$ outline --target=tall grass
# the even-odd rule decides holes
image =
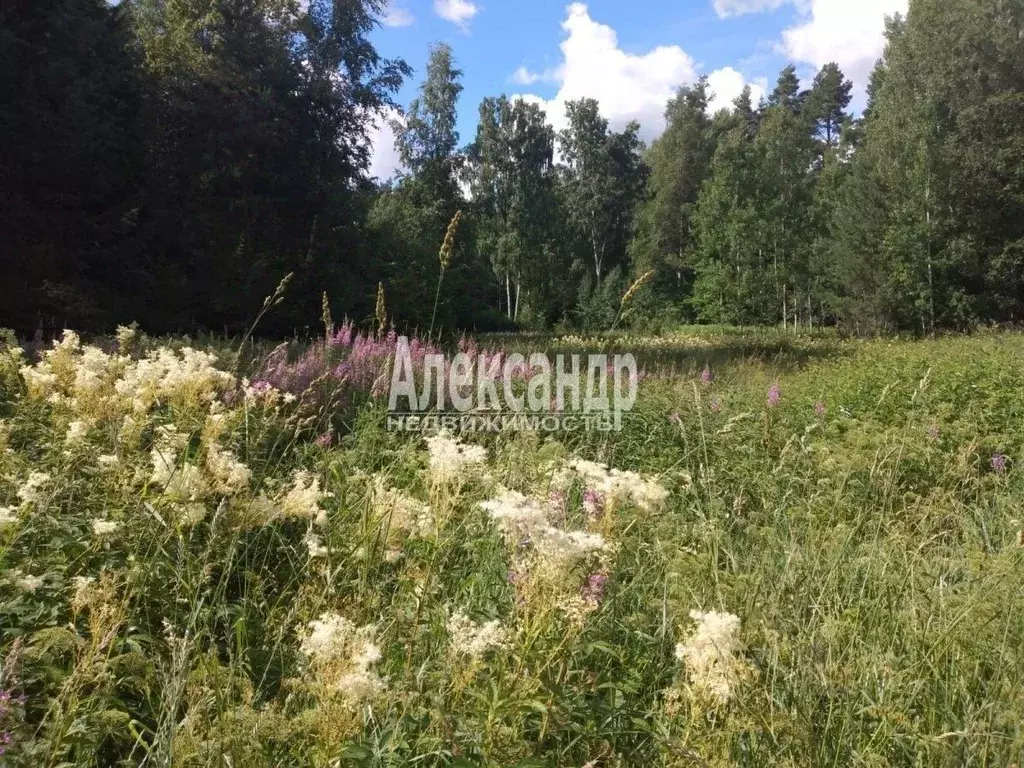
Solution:
[[[1018,461],[1024,454],[1024,337],[1011,335],[919,342],[844,343],[824,336],[799,340],[686,331],[669,338],[489,339],[480,344],[653,352],[637,406],[620,434],[503,435],[464,447],[388,433],[368,375],[347,430],[317,444],[331,419],[332,400],[294,395],[253,378],[248,388],[215,360],[153,350],[127,334],[105,359],[68,341],[40,368],[5,346],[0,365],[0,684],[0,721],[9,765],[777,766],[1010,765],[1024,757],[1024,546],[1024,486]],[[708,640],[690,612],[737,617],[737,635],[727,648],[703,645],[711,670],[679,660]],[[615,483],[574,456],[638,473]],[[729,682],[727,696],[708,695],[717,669]],[[668,491],[664,502],[650,502],[644,482]],[[333,371],[350,353],[334,351],[328,368]]]

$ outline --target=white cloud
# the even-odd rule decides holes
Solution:
[[[369,171],[369,175],[384,181],[389,180],[401,167],[398,152],[395,146],[395,135],[391,127],[391,120],[400,118],[399,112],[394,109],[387,109],[384,114],[373,117],[373,125],[369,133],[371,145],[371,161]]]
[[[708,74],[708,81],[710,96],[708,111],[711,115],[722,109],[732,109],[734,100],[739,96],[746,85],[750,85],[752,101],[755,109],[761,97],[765,95],[767,83],[762,77],[752,82],[747,82],[742,74],[732,67],[725,67]]]
[[[884,49],[884,20],[887,15],[907,12],[908,0],[810,0],[803,3],[804,9],[801,21],[796,25],[784,31],[780,51],[793,60],[819,68],[829,62],[835,61],[842,69],[845,75],[853,80],[859,90],[866,87],[871,70]]]
[[[562,64],[550,74],[560,87],[553,99],[543,100],[536,96],[526,95],[522,97],[543,104],[550,122],[558,129],[565,127],[565,103],[589,96],[598,100],[603,114],[614,129],[620,129],[632,119],[641,123],[641,134],[647,142],[658,136],[664,128],[664,112],[666,104],[680,86],[697,80],[694,60],[679,46],[660,46],[641,54],[628,53],[619,48],[616,30],[592,20],[585,4],[577,2],[568,6],[566,18],[562,25],[566,37],[561,44]]]
[[[716,12],[721,19],[753,13],[758,13],[777,9],[790,0],[714,0],[713,5]]]
[[[521,66],[509,77],[510,81],[517,84],[529,86],[541,80],[543,76],[529,71],[525,66]]]
[[[412,25],[415,21],[413,14],[405,8],[396,5],[389,2],[382,18],[383,25],[387,27],[407,27]]]
[[[433,6],[436,13],[442,18],[455,24],[464,31],[468,31],[469,22],[479,11],[479,7],[471,0],[434,0]]]

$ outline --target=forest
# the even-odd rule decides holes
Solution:
[[[539,105],[504,94],[482,101],[476,136],[460,136],[455,128],[462,76],[454,49],[439,42],[422,74],[377,52],[370,39],[386,4],[378,0],[122,0],[56,0],[3,3],[0,21],[0,327],[48,337],[67,327],[103,332],[133,321],[149,332],[243,332],[285,275],[293,274],[286,299],[260,328],[266,334],[301,333],[317,326],[325,292],[335,313],[363,324],[372,317],[380,288],[395,327],[421,330],[431,326],[442,241],[461,210],[436,308],[436,327],[476,331],[569,329],[606,330],[617,321],[624,292],[635,289],[624,324],[645,331],[691,323],[840,328],[857,335],[903,331],[924,335],[1020,321],[1024,307],[1024,6],[1020,0],[912,0],[908,14],[887,20],[887,46],[871,77],[865,109],[852,110],[852,84],[836,64],[825,65],[809,84],[789,65],[757,104],[747,89],[730,108],[710,115],[708,81],[683,84],[665,108],[666,132],[645,147],[634,124],[611,127],[592,98],[568,103],[565,130],[556,133]],[[371,127],[393,111],[402,171],[392,180],[368,177]],[[415,101],[397,105],[396,92],[411,77],[421,82]]]

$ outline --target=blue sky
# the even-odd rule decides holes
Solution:
[[[749,83],[757,94],[772,87],[782,66],[792,61],[807,81],[824,62],[837,61],[854,81],[860,99],[874,60],[882,53],[884,16],[906,11],[907,0],[593,0],[571,3],[560,0],[391,0],[382,25],[373,38],[382,55],[403,57],[416,71],[399,96],[402,105],[414,98],[431,42],[449,42],[464,73],[459,125],[462,144],[475,136],[477,108],[483,97],[501,94],[516,95],[542,103],[555,127],[561,127],[565,101],[586,96],[597,98],[604,114],[616,128],[636,118],[646,141],[657,137],[663,128],[663,106],[677,87],[707,73],[717,97],[714,107],[727,105]],[[384,127],[375,138],[374,174],[387,177],[396,167],[390,132]]]

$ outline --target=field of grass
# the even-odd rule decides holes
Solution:
[[[222,349],[204,353],[125,334],[94,348],[71,336],[33,360],[8,342],[0,356],[0,766],[588,766],[1008,766],[1024,757],[1024,335],[992,333],[931,341],[845,341],[832,337],[689,328],[660,338],[492,337],[479,343],[528,351],[617,350],[636,352],[646,370],[637,404],[620,433],[423,437],[389,433],[365,360],[348,365],[345,382],[366,381],[363,391],[328,392],[311,356],[273,368],[282,390],[243,379],[261,369]]]

